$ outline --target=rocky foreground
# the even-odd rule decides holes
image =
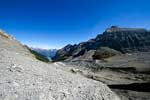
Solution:
[[[49,64],[36,60],[34,56],[29,51],[25,46],[23,46],[19,43],[13,38],[2,31],[0,31],[0,100],[120,100],[118,96],[107,87],[108,86],[102,83],[89,79],[88,79],[80,75],[76,75],[58,68],[55,64]]]

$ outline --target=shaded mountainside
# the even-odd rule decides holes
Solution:
[[[81,56],[87,52],[87,51],[92,50],[97,50],[102,47],[108,47],[115,50],[119,51],[123,53],[126,53],[140,51],[149,51],[150,49],[150,31],[146,30],[147,29],[135,28],[120,28],[116,26],[112,26],[111,28],[106,29],[106,31],[102,33],[104,34],[100,34],[94,39],[92,39],[86,42],[78,43],[80,44],[70,45],[70,44],[61,49],[57,51],[56,55],[53,59],[56,61],[64,60],[70,57],[74,58],[77,57]]]

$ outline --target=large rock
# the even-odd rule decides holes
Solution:
[[[108,87],[100,82],[95,81],[88,79],[85,78],[80,75],[73,74],[62,70],[57,68],[54,64],[47,64],[43,62],[41,62],[35,59],[34,60],[31,53],[23,46],[11,37],[0,32],[0,85],[0,100],[120,100]]]
[[[55,61],[62,60],[69,58],[70,56],[74,57],[74,58],[82,55],[86,52],[90,50],[96,50],[100,48],[101,47],[108,47],[112,49],[114,49],[123,53],[126,53],[138,51],[149,51],[150,49],[150,31],[144,30],[146,29],[136,28],[120,28],[116,26],[112,26],[111,28],[106,29],[106,30],[103,34],[99,34],[95,39],[92,39],[86,42],[79,43],[78,45],[68,45],[65,47],[57,51],[56,56],[53,58]]]

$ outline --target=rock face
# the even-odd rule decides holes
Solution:
[[[75,57],[81,56],[82,55],[86,52],[90,50],[97,50],[101,47],[108,47],[112,49],[114,49],[123,53],[133,52],[138,51],[149,51],[150,49],[150,31],[144,30],[146,29],[134,28],[120,28],[116,26],[112,26],[111,28],[106,29],[106,30],[103,34],[99,34],[95,39],[92,39],[86,42],[79,43],[78,45],[68,45],[65,47],[57,51],[56,56],[53,58],[55,61],[62,60],[69,58],[70,56]]]
[[[1,31],[0,34],[0,87],[0,100],[120,100],[108,87],[100,82],[94,81],[90,79],[88,79],[80,75],[70,73],[62,70],[55,67],[55,64],[49,64],[36,60],[30,53],[27,48],[23,46],[11,37],[9,35],[5,34]]]

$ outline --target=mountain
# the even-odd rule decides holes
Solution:
[[[54,57],[57,51],[57,49],[47,49],[35,48],[31,47],[32,50],[44,56],[50,60],[51,62],[51,58]]]
[[[12,37],[4,32],[5,31],[0,31],[0,100],[111,100],[120,100],[120,98],[113,92],[108,88],[108,86],[100,82],[95,81],[90,79],[88,79],[80,75],[77,75],[69,71],[65,71],[60,68],[62,65],[60,66],[59,64],[59,66],[55,63],[50,64],[37,60],[35,57],[26,46],[24,46]]]
[[[150,100],[150,87],[149,89],[150,81],[150,31],[146,30],[147,29],[135,28],[121,28],[116,26],[112,26],[104,31],[103,34],[100,34],[95,38],[88,41],[73,45],[68,45],[61,49],[57,51],[56,55],[53,59],[60,62],[56,62],[57,64],[62,66],[64,70],[71,69],[72,73],[79,74],[90,79],[105,83],[106,84],[122,99],[120,100]],[[68,65],[67,67],[65,66]]]
[[[96,38],[88,40],[89,41],[78,43],[80,44],[70,45],[70,44],[61,49],[57,51],[56,55],[53,59],[53,60],[58,61],[67,59],[71,57],[71,58],[75,58],[83,55],[90,50],[97,50],[101,48],[102,47],[107,47],[111,49],[113,49],[122,53],[126,53],[142,51],[149,51],[150,49],[150,31],[146,30],[147,29],[137,28],[121,28],[116,26],[112,26],[104,31],[103,34],[98,34]]]

